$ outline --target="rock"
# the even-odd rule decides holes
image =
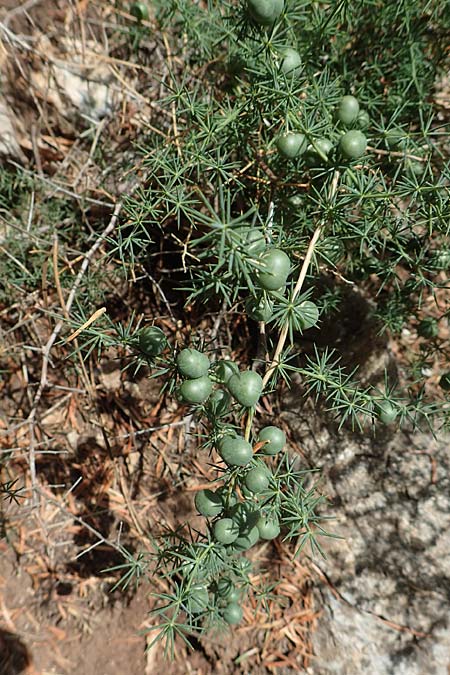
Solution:
[[[316,657],[311,672],[317,675],[448,675],[450,664],[449,598],[450,594],[450,480],[449,437],[434,438],[428,433],[411,433],[383,429],[374,436],[333,429],[329,420],[315,416],[302,405],[294,389],[285,405],[283,417],[291,427],[293,437],[302,448],[310,464],[321,468],[324,481],[322,489],[333,500],[326,506],[326,515],[336,517],[336,521],[329,524],[327,529],[345,539],[320,539],[328,559],[316,559],[321,579],[316,591],[324,610],[313,638]]]
[[[84,45],[77,39],[71,38],[61,40],[60,46],[65,48],[64,53],[58,53],[48,37],[44,35],[39,38],[38,48],[49,57],[46,67],[30,71],[30,76],[34,87],[63,115],[69,115],[75,110],[96,120],[100,120],[111,112],[114,106],[122,98],[115,90],[113,86],[114,79],[105,59],[106,55],[98,43],[89,39]]]
[[[11,118],[12,111],[10,111],[8,106],[4,99],[0,97],[0,157],[10,157],[21,161],[23,160],[23,156]]]

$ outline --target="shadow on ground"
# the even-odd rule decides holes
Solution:
[[[0,675],[19,675],[25,671],[31,663],[31,659],[27,648],[18,635],[9,631],[0,628]]]

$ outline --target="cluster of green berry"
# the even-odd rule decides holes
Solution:
[[[213,223],[211,235],[223,240],[227,246],[231,257],[237,261],[235,270],[236,278],[245,283],[249,292],[245,300],[246,315],[254,321],[268,323],[272,321],[283,299],[288,279],[292,269],[291,261],[286,252],[275,246],[267,244],[266,237],[262,230],[255,226],[248,225],[235,227],[226,223]],[[296,315],[298,330],[303,331],[316,325],[319,318],[319,310],[316,304],[309,300],[301,299],[299,303],[292,306],[292,310]],[[242,273],[245,266],[251,271],[248,275]]]
[[[133,2],[130,8],[130,14],[135,17],[138,22],[145,21],[149,19],[149,11],[148,6],[146,2]]]
[[[187,545],[174,559],[172,573],[188,596],[182,596],[183,606],[199,621],[215,608],[226,623],[237,624],[242,618],[242,600],[247,587],[235,561],[248,562],[243,555],[260,540],[269,541],[277,538],[282,529],[288,539],[301,531],[309,517],[301,510],[298,474],[290,468],[281,479],[280,462],[269,458],[281,453],[286,443],[285,433],[277,426],[266,426],[253,434],[252,426],[255,409],[271,374],[270,367],[264,378],[255,370],[242,370],[231,360],[211,360],[205,352],[192,347],[187,347],[162,359],[173,376],[173,387],[180,401],[193,407],[193,413],[207,419],[208,429],[204,446],[218,455],[217,476],[210,488],[198,490],[195,497],[196,510],[206,521],[204,539],[193,540],[192,546],[202,551],[192,558]],[[287,285],[293,266],[289,256],[282,247],[290,250],[294,247],[273,224],[261,229],[248,223],[247,217],[254,209],[233,219],[231,211],[211,209],[208,216],[200,209],[194,217],[209,228],[196,239],[198,260],[211,266],[211,279],[205,274],[205,285],[213,293],[228,273],[234,290],[229,297],[234,301],[246,294],[245,307],[248,318],[264,323],[271,322],[291,337],[294,330],[304,330],[318,324],[319,308],[304,296],[299,298],[301,283],[294,288]],[[286,120],[283,133],[274,138],[279,157],[288,160],[302,159],[308,168],[328,166],[339,181],[342,163],[346,173],[351,174],[349,163],[364,156],[367,150],[366,132],[372,122],[354,95],[346,94],[338,101],[333,111],[325,107],[313,111],[319,118],[317,126],[304,121],[298,113],[296,98],[294,111],[285,109],[280,118]],[[242,0],[246,28],[250,26],[250,37],[266,36],[284,12],[284,0]],[[293,83],[302,83],[303,67],[301,56],[292,46],[274,47],[266,43],[270,76],[277,70],[288,94]],[[364,393],[360,409],[385,424],[392,424],[399,418],[400,406],[388,395]],[[167,341],[161,329],[154,327],[141,330],[135,344],[151,365],[167,347]],[[340,238],[329,234],[320,244],[320,254],[333,263],[346,253]],[[405,147],[403,130],[396,127],[384,132],[388,150]],[[359,407],[346,394],[340,372],[334,389],[342,391],[343,407]],[[132,12],[139,22],[149,17],[143,3],[134,3]],[[203,564],[210,550],[216,551],[221,565]],[[246,417],[245,433],[240,432],[241,426],[232,423]],[[441,386],[450,390],[450,377],[441,381]],[[276,364],[280,354],[277,346],[272,364]],[[320,388],[327,377],[319,372]],[[298,195],[293,195],[288,201],[292,207]],[[211,251],[220,251],[214,260]],[[318,240],[313,238],[310,251]]]
[[[336,110],[336,120],[341,128],[338,131],[339,137],[338,146],[341,157],[345,160],[356,160],[365,154],[367,146],[367,140],[363,131],[369,127],[371,121],[366,111],[360,109],[358,100],[353,95],[344,95],[341,100]],[[281,156],[288,159],[294,159],[304,155],[305,164],[310,167],[316,166],[322,162],[327,162],[336,144],[329,138],[321,137],[313,139],[308,139],[305,134],[293,131],[287,131],[276,138],[276,147]]]
[[[223,485],[216,490],[204,489],[197,492],[195,499],[196,510],[208,520],[210,533],[219,546],[224,546],[227,555],[238,555],[248,550],[260,540],[272,540],[280,534],[280,523],[269,504],[275,483],[275,476],[264,460],[281,452],[286,443],[286,436],[280,428],[275,426],[266,426],[260,430],[254,446],[230,425],[220,424],[220,420],[231,411],[232,399],[246,411],[255,407],[262,393],[263,381],[259,374],[251,370],[240,371],[235,361],[221,359],[212,364],[206,354],[194,348],[184,348],[175,356],[175,367],[181,382],[177,389],[178,396],[185,403],[195,406],[205,405],[202,410],[220,432],[214,439],[214,446],[227,468],[222,477]],[[194,584],[190,594],[189,609],[193,614],[203,611],[208,602],[208,594],[212,590],[224,605],[222,609],[223,620],[231,624],[238,623],[243,613],[235,597],[240,591],[231,585],[230,576],[223,576],[208,585]],[[156,327],[148,327],[139,331],[136,346],[145,356],[153,358],[160,355],[168,344],[162,331]]]
[[[370,124],[369,114],[365,111],[360,109],[359,103],[354,96],[346,95],[341,100],[336,111],[336,120],[348,130],[341,132],[338,144],[341,157],[346,160],[355,160],[364,155],[367,145],[367,140],[363,132]],[[276,140],[276,147],[281,156],[287,159],[294,159],[304,155],[306,165],[312,167],[321,162],[326,162],[335,145],[333,141],[328,138],[308,138],[305,134],[294,131],[288,131],[278,136]],[[247,0],[247,14],[252,21],[265,28],[271,27],[280,17],[284,9],[284,0]],[[279,54],[279,70],[285,77],[290,79],[298,77],[302,70],[302,61],[299,53],[293,47],[287,46]]]

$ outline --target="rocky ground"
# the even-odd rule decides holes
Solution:
[[[321,539],[327,559],[314,558],[313,564],[321,581],[316,588],[317,603],[324,608],[312,640],[316,657],[310,672],[316,675],[447,675],[450,671],[450,438],[438,432],[435,437],[430,432],[410,433],[386,427],[373,434],[369,428],[362,433],[336,429],[324,413],[317,415],[312,402],[306,408],[294,387],[283,402],[290,409],[281,416],[287,422],[309,465],[320,468],[324,492],[331,498],[325,512],[334,517],[327,529],[343,539]],[[372,383],[381,377],[385,366],[395,377],[401,370],[401,362],[393,354],[395,347],[382,338],[366,344],[354,331],[346,332],[345,317],[340,336],[336,335],[336,346],[344,349],[349,361],[358,356],[367,381]],[[354,318],[363,325],[368,318],[360,315]]]

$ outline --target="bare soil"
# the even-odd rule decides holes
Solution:
[[[147,605],[145,584],[129,603],[117,603],[110,607],[96,608],[88,599],[92,589],[85,589],[85,597],[71,598],[72,591],[69,585],[60,584],[44,601],[32,586],[31,579],[14,556],[12,550],[3,545],[1,550],[0,603],[2,618],[0,633],[0,675],[18,675],[23,672],[35,675],[71,675],[78,672],[87,675],[116,675],[120,673],[139,675],[146,673],[145,638],[138,634],[146,617]]]

